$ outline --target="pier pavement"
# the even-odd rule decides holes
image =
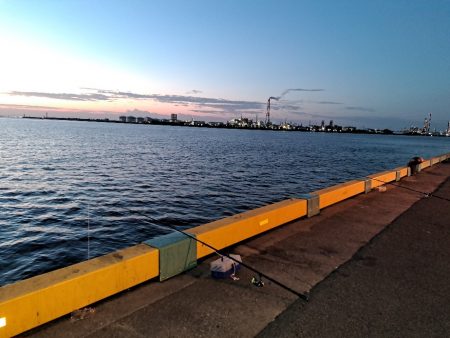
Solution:
[[[296,301],[273,322],[260,333],[257,337],[443,337],[450,337],[450,178],[446,181],[434,194],[447,200],[431,197],[421,199],[386,228],[369,243],[356,253],[350,261],[338,269],[312,290],[312,296],[308,304]]]
[[[204,260],[197,268],[162,283],[154,281],[139,286],[91,306],[92,310],[62,318],[22,335],[32,337],[244,337],[300,336],[309,337],[332,336],[448,336],[450,329],[450,283],[450,209],[449,202],[388,184],[386,191],[372,191],[324,209],[318,216],[293,222],[233,247],[228,252],[241,254],[245,262],[300,292],[310,292],[310,301],[306,303],[287,291],[267,281],[262,288],[252,285],[250,281],[254,274],[243,268],[238,274],[239,280],[214,280],[209,275],[209,264],[215,257]],[[441,163],[394,184],[450,199],[450,163]]]

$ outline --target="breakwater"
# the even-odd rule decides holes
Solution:
[[[130,287],[158,276],[162,270],[174,262],[161,261],[161,250],[144,243],[43,275],[2,287],[0,291],[0,318],[4,324],[0,329],[0,335],[7,336],[17,334]],[[385,171],[331,187],[319,190],[284,201],[272,204],[187,230],[190,234],[219,249],[229,246],[298,218],[317,214],[321,209],[372,189],[389,182],[396,181],[408,175],[409,171],[408,167],[399,167],[392,170]],[[450,158],[450,153],[426,160],[417,169],[422,170]],[[196,258],[199,259],[211,253],[210,249],[196,242]]]

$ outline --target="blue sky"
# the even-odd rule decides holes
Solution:
[[[28,1],[0,0],[0,75],[0,114],[41,114],[47,111],[54,115],[84,116],[91,113],[100,116],[115,116],[126,113],[148,115],[177,113],[181,116],[197,116],[210,120],[223,120],[242,115],[263,118],[267,97],[280,95],[287,88],[320,89],[324,91],[293,91],[274,104],[273,121],[289,120],[307,123],[333,119],[338,123],[381,128],[399,128],[422,123],[424,116],[432,112],[434,127],[443,128],[450,117],[450,1],[169,1]]]

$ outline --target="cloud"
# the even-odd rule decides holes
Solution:
[[[312,92],[323,91],[323,89],[314,89],[296,88],[285,89],[279,96],[273,96],[269,97],[269,100],[273,100],[272,99],[277,101],[281,99],[285,96],[290,92],[295,91],[308,92]]]
[[[68,93],[57,93],[35,92],[12,91],[12,92],[5,93],[12,96],[40,97],[62,100],[77,101],[111,101],[113,98],[107,95],[99,93],[78,94]]]
[[[333,119],[337,118],[336,116],[326,115],[324,115],[319,113],[299,111],[293,111],[289,113],[291,114],[301,116],[304,118],[311,119]]]
[[[48,110],[64,110],[64,109],[56,107],[45,106],[31,105],[11,104],[0,104],[0,108],[3,109],[9,109],[7,108],[16,109],[22,109],[41,110],[43,109]]]
[[[358,106],[346,106],[345,108],[348,110],[356,111],[369,112],[375,112],[375,110],[371,108],[364,107]]]
[[[315,101],[315,103],[327,105],[340,105],[344,103],[332,101]]]
[[[264,103],[256,101],[232,100],[217,98],[199,97],[187,95],[169,95],[151,94],[147,95],[131,93],[117,92],[111,92],[115,96],[123,98],[147,99],[162,103],[186,106],[191,106],[198,110],[205,110],[205,109],[219,113],[226,113],[230,114],[238,112],[244,112],[248,110],[262,109],[264,107]]]
[[[251,113],[260,113],[265,107],[265,103],[256,101],[232,100],[225,99],[187,95],[159,94],[147,94],[94,88],[80,88],[89,92],[81,93],[57,93],[22,91],[13,91],[6,94],[14,96],[27,96],[42,97],[59,100],[75,101],[110,102],[126,99],[139,100],[148,100],[181,106],[192,107],[191,111],[208,111],[209,113],[222,114]],[[314,91],[322,91],[323,89],[290,88],[283,91],[279,97],[270,97],[273,99],[278,100],[292,91],[303,91],[307,92]],[[273,107],[274,110],[300,110],[301,106],[293,104],[281,104]],[[193,89],[188,94],[200,94],[200,90]],[[322,104],[338,104],[337,102],[327,101],[322,101]]]
[[[27,91],[12,91],[6,94],[17,96],[28,96],[43,97],[57,100],[78,101],[107,102],[112,102],[122,100],[145,100],[174,105],[181,107],[186,107],[186,112],[215,115],[224,117],[239,114],[265,114],[266,102],[237,100],[188,95],[160,94],[145,94],[126,91],[101,89],[95,88],[82,88],[81,93],[58,93]],[[305,116],[309,118],[328,118],[328,116],[323,116],[315,114],[310,114],[303,111],[303,103],[308,102],[325,105],[340,105],[344,103],[329,100],[317,101],[291,100],[280,100],[271,107],[276,114],[280,119],[284,115],[292,115]],[[353,111],[368,112],[374,112],[374,109],[357,106],[346,106],[345,109]],[[281,95],[285,95],[292,91],[322,91],[322,89],[314,89],[294,88],[285,90]],[[36,109],[59,109],[48,107],[36,107]],[[193,90],[189,93],[200,93],[200,90]],[[33,109],[33,105],[29,107],[20,107],[23,109]]]
[[[273,110],[289,110],[294,111],[298,110],[302,108],[300,105],[290,104],[279,104],[281,105],[277,105],[270,108]]]
[[[197,97],[186,95],[172,95],[150,94],[144,94],[129,92],[107,90],[95,89],[89,89],[96,91],[93,93],[84,93],[80,94],[72,93],[58,93],[36,92],[31,92],[13,91],[6,94],[16,96],[43,97],[47,98],[72,101],[112,101],[124,99],[152,100],[163,103],[178,104],[185,104],[204,105],[212,107],[222,108],[225,107],[237,109],[249,109],[257,107],[262,107],[263,103],[254,101],[232,100],[217,98]]]
[[[203,97],[188,95],[179,95],[145,94],[129,92],[90,88],[81,88],[85,91],[90,91],[86,93],[59,93],[37,92],[13,91],[6,94],[17,96],[27,96],[42,97],[59,100],[76,101],[107,102],[112,102],[120,100],[146,100],[185,107],[193,111],[198,110],[199,113],[207,110],[209,114],[222,115],[228,115],[261,112],[264,110],[265,104],[257,101],[231,100],[219,98]]]
[[[194,94],[194,95],[197,94],[201,94],[202,92],[203,91],[199,90],[194,89],[185,93],[189,95]]]
[[[222,110],[221,110],[203,109],[191,109],[190,112],[198,113],[217,114],[222,114],[227,112]]]

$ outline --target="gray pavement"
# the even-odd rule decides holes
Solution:
[[[449,277],[449,202],[430,198],[424,199],[423,195],[390,185],[386,192],[373,192],[361,195],[325,209],[318,216],[293,222],[231,248],[228,252],[241,254],[245,262],[301,292],[311,291],[311,301],[307,303],[297,299],[294,295],[267,281],[263,288],[255,287],[249,282],[254,274],[244,269],[239,273],[240,281],[214,280],[209,276],[208,265],[216,256],[205,260],[195,269],[162,283],[152,281],[93,305],[94,312],[81,321],[76,317],[67,316],[29,332],[22,336],[46,337],[253,337],[259,334],[263,336],[419,336],[448,333],[449,299],[450,291],[444,280]],[[450,177],[450,163],[437,165],[414,176],[406,178],[397,184],[422,191],[432,192]],[[450,197],[448,183],[438,193]],[[422,323],[420,327],[412,325],[411,321]],[[413,220],[423,222],[413,226]]]
[[[296,301],[273,322],[260,333],[258,337],[425,337],[450,337],[450,179],[434,193],[449,200],[444,200],[432,197],[422,199],[398,218],[361,250],[347,263],[314,288],[310,302],[306,305],[300,301]]]

